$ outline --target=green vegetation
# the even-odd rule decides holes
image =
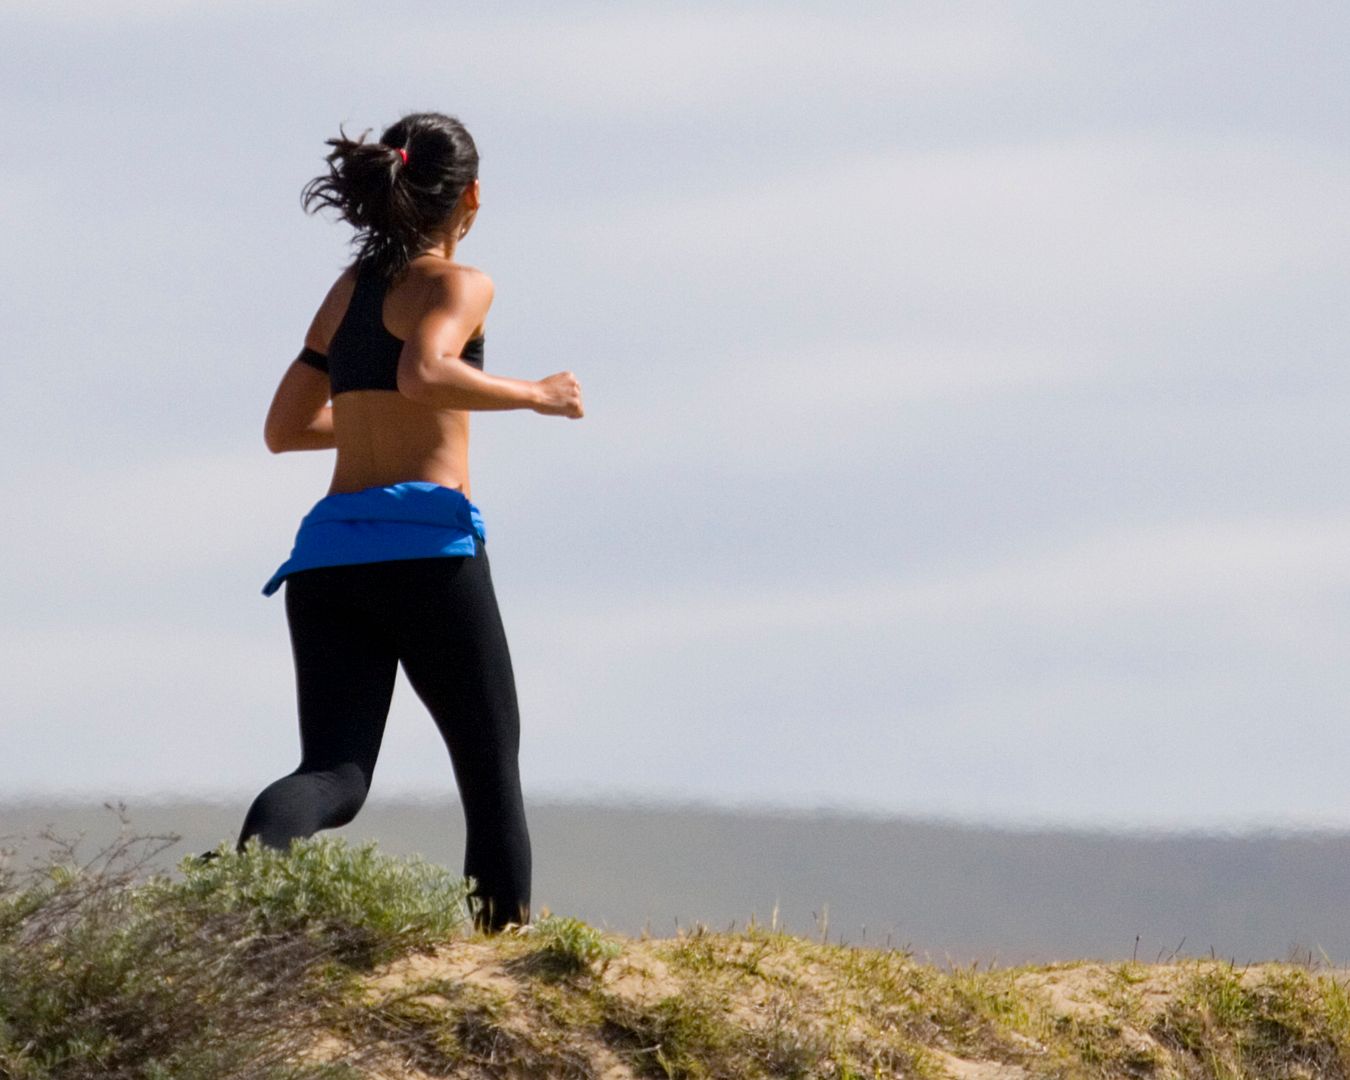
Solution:
[[[419,858],[400,860],[380,855],[373,841],[351,849],[340,839],[319,838],[294,844],[288,854],[261,846],[254,837],[244,853],[236,853],[232,844],[222,844],[208,864],[189,859],[181,865],[186,878],[180,882],[158,881],[142,890],[147,906],[190,912],[196,918],[240,916],[250,933],[269,935],[305,934],[327,943],[348,965],[367,966],[450,939],[470,921],[468,881]]]
[[[387,859],[369,845],[354,849],[332,838],[300,843],[284,854],[253,845],[242,855],[223,845],[210,862],[186,858],[178,880],[140,873],[147,862],[175,838],[124,835],[114,845],[83,865],[75,856],[76,844],[55,839],[50,860],[22,875],[9,866],[0,871],[0,1077],[27,1080],[72,1077],[210,1078],[344,1076],[351,1070],[297,1061],[355,974],[391,957],[448,940],[467,923],[467,882],[427,863]]]
[[[619,955],[622,948],[619,942],[607,939],[596,929],[576,918],[556,915],[548,915],[533,921],[533,940],[536,947],[535,955],[541,969],[566,974],[573,974],[590,971],[597,962],[602,973],[611,960]]]
[[[944,970],[918,962],[907,951],[828,944],[756,925],[724,934],[699,926],[667,940],[603,934],[579,919],[544,913],[531,925],[490,937],[472,929],[466,881],[425,861],[396,859],[328,837],[294,843],[289,852],[220,848],[209,862],[186,858],[172,877],[144,872],[149,858],[177,838],[125,836],[115,845],[84,864],[60,841],[49,859],[21,874],[0,859],[0,1080],[292,1080],[448,1077],[596,1078],[604,1074],[708,1080],[873,1080],[880,1077],[1097,1078],[1350,1080],[1350,992],[1344,979],[1306,965],[1266,964],[1244,968],[1214,960]]]

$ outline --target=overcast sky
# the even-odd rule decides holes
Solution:
[[[483,209],[457,256],[494,277],[486,370],[529,379],[571,368],[583,382],[584,420],[488,412],[474,417],[472,497],[484,514],[521,703],[525,793],[849,808],[1001,822],[1154,827],[1350,826],[1350,315],[1350,10],[1342,2],[693,4],[219,3],[180,0],[3,2],[3,267],[0,582],[0,796],[209,794],[246,801],[299,760],[284,603],[258,590],[289,551],[299,519],[327,488],[331,453],[268,454],[260,437],[265,409],[318,304],[350,254],[348,227],[298,205],[340,125],[373,137],[405,111],[434,108],[460,117],[480,148]],[[371,798],[452,790],[448,755],[402,676]]]

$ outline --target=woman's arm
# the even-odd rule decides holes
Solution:
[[[284,374],[277,388],[264,425],[264,439],[268,449],[275,453],[297,450],[335,449],[330,397],[331,388],[325,355],[334,330],[339,323],[351,292],[348,282],[354,282],[355,272],[349,267],[330,287],[313,317],[304,337],[304,348]]]
[[[498,410],[528,408],[543,411],[557,408],[558,389],[546,380],[540,382],[490,375],[458,359],[474,328],[482,323],[495,294],[489,276],[468,267],[452,274],[439,274],[429,282],[425,309],[401,351],[397,376],[399,389],[407,398],[432,407],[462,410]]]
[[[327,373],[298,358],[292,362],[279,383],[264,424],[264,442],[273,454],[288,451],[330,449],[335,447],[330,399],[330,382]]]

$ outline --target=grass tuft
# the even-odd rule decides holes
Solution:
[[[620,955],[622,948],[619,942],[605,937],[600,931],[574,917],[551,914],[535,920],[531,939],[535,944],[535,950],[527,958],[527,965],[538,971],[557,975],[590,974],[602,974],[611,961]]]

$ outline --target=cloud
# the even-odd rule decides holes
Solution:
[[[796,304],[784,324],[798,330],[801,314],[866,324],[872,334],[937,298],[966,304],[976,320],[1027,324],[1052,312],[1081,333],[1095,326],[1098,333],[1149,312],[1165,317],[1204,301],[1280,283],[1291,274],[1329,273],[1346,278],[1350,215],[1340,194],[1350,182],[1350,162],[1320,148],[1215,134],[1197,137],[1141,132],[1027,139],[945,149],[890,147],[846,153],[682,197],[663,194],[593,207],[592,214],[558,223],[555,232],[585,262],[605,263],[610,273],[654,284],[687,278],[684,294],[691,306],[718,294],[738,305]]]
[[[1350,585],[1350,566],[1343,557],[1350,542],[1350,515],[1301,518],[1181,519],[1114,529],[1046,551],[1031,550],[979,566],[957,565],[915,577],[892,573],[857,584],[802,589],[787,582],[756,590],[735,590],[722,583],[706,592],[643,590],[621,605],[582,604],[564,616],[568,636],[598,657],[684,646],[692,642],[749,643],[826,631],[883,633],[892,628],[928,626],[936,633],[981,624],[1020,633],[1050,626],[1059,632],[1090,631],[1132,614],[1209,620],[1214,634],[1222,636],[1237,618],[1332,605]]]
[[[79,30],[96,25],[119,24],[126,20],[156,20],[209,13],[220,6],[208,0],[46,0],[39,6],[20,0],[0,0],[0,14],[14,16],[29,24],[53,23]],[[256,0],[242,5],[236,0],[231,7],[257,10],[277,7],[277,0]]]
[[[0,636],[13,660],[0,693],[33,787],[80,767],[89,785],[177,777],[212,732],[211,765],[251,785],[263,742],[284,758],[294,750],[283,611],[256,593],[327,481],[330,455],[267,457],[257,436],[268,395],[339,261],[345,231],[299,216],[294,201],[337,117],[352,130],[429,102],[458,102],[483,142],[493,213],[464,255],[499,279],[493,372],[521,376],[574,367],[588,390],[585,423],[485,416],[475,431],[475,480],[497,544],[500,593],[533,735],[525,750],[537,778],[592,783],[595,760],[622,761],[625,780],[724,797],[848,793],[988,811],[1055,806],[1068,818],[1148,804],[1187,813],[1254,803],[1228,781],[1238,767],[1269,810],[1333,801],[1348,632],[1338,409],[1350,232],[1331,52],[1313,40],[1317,20],[1285,20],[1273,43],[1241,19],[1149,18],[1102,3],[1069,20],[1027,6],[958,12],[941,5],[614,10],[501,4],[478,12],[404,11],[156,0],[4,6],[20,50],[8,80],[21,145],[0,183],[13,206],[8,368],[7,523]],[[1322,793],[1269,769],[1278,735],[1321,768]],[[391,767],[391,781],[443,777],[443,757],[419,751]],[[1133,759],[1129,732],[1152,741]]]
[[[438,26],[389,25],[386,21],[367,44],[371,63],[398,63],[422,78],[453,73],[469,82],[511,86],[513,99],[529,111],[556,115],[634,119],[689,110],[775,106],[791,109],[801,102],[941,89],[970,84],[993,85],[1034,60],[1024,39],[1009,22],[993,18],[953,20],[906,16],[846,17],[803,9],[652,8],[647,10],[606,7],[584,12],[560,9]],[[810,154],[810,128],[801,132],[803,155]]]
[[[17,752],[7,757],[6,786],[8,793],[72,791],[122,792],[163,790],[200,791],[247,779],[249,762],[284,761],[295,753],[294,711],[284,627],[274,618],[236,629],[216,627],[216,612],[202,606],[195,621],[129,617],[126,611],[54,625],[0,625],[0,645],[8,658],[0,682],[4,711],[0,726]]]
[[[10,556],[0,567],[0,593],[6,597],[12,623],[70,618],[116,624],[129,597],[138,593],[162,594],[189,586],[208,586],[221,573],[242,575],[251,566],[259,588],[288,552],[300,517],[325,490],[321,471],[331,470],[331,455],[271,459],[261,448],[253,453],[218,452],[45,467],[42,471],[10,478],[0,493],[5,505],[14,509],[5,535]],[[171,598],[165,594],[162,611],[172,610]],[[69,624],[69,633],[80,634],[79,624]]]
[[[712,339],[661,358],[630,356],[629,365],[641,363],[640,379],[605,371],[600,390],[623,396],[609,408],[598,408],[587,433],[590,453],[614,472],[666,467],[676,445],[684,464],[774,477],[844,463],[853,470],[893,468],[890,456],[917,424],[931,429],[938,414],[947,409],[946,426],[959,423],[960,409],[973,404],[1074,388],[1096,393],[1116,358],[1088,346],[1075,350],[1052,340],[1030,343],[899,333],[891,341],[853,339],[843,333],[779,348],[768,342],[758,348]],[[650,400],[662,401],[662,409],[650,409]]]

